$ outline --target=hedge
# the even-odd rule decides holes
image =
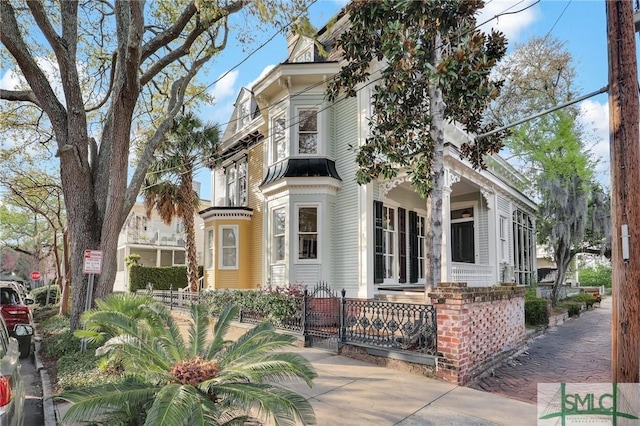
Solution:
[[[49,304],[54,304],[58,302],[59,296],[59,289],[58,285],[53,285],[49,286],[45,286],[41,287],[35,289],[30,292],[29,297],[35,301],[38,305],[45,306],[47,295],[47,290],[49,290]]]
[[[547,303],[546,299],[540,298],[529,298],[531,297],[525,299],[525,320],[526,324],[533,326],[542,325],[548,324],[548,316]]]
[[[154,290],[169,290],[171,286],[175,290],[186,287],[188,284],[186,266],[156,267],[149,267],[134,265],[129,267],[129,291],[134,292],[140,289],[146,289],[149,283],[152,285]],[[198,266],[198,275],[200,278],[203,274],[203,266]]]

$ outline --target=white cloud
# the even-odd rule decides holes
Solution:
[[[269,64],[264,68],[257,78],[252,81],[245,86],[246,87],[250,90],[252,90],[253,86],[258,82],[264,78],[276,65],[274,64]]]
[[[518,41],[521,32],[539,18],[538,5],[528,8],[535,0],[517,1],[519,0],[495,0],[487,3],[480,13],[477,18],[478,23],[488,22],[480,27],[481,30],[487,32],[494,28],[504,33],[510,43]],[[509,13],[505,15],[500,14]],[[499,15],[501,16],[494,18]]]
[[[0,89],[11,90],[15,90],[20,83],[20,80],[17,74],[14,70],[7,70],[4,74],[0,79]]]
[[[219,79],[214,86],[210,91],[210,93],[215,99],[216,103],[220,102],[227,97],[232,96],[237,94],[237,90],[235,87],[236,82],[239,75],[239,70],[234,70],[229,72],[225,75],[222,74],[218,77]]]
[[[609,108],[608,101],[602,104],[593,100],[586,100],[580,104],[580,121],[587,133],[587,145],[591,150],[595,158],[599,160],[600,164],[598,166],[597,171],[600,176],[599,180],[604,183],[608,183],[609,179],[610,167],[609,163],[610,159],[609,112]]]

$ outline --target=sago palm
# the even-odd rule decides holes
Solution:
[[[188,282],[191,291],[198,291],[198,270],[194,221],[194,217],[200,201],[193,188],[193,180],[194,172],[200,163],[209,164],[217,157],[219,140],[219,128],[214,125],[204,125],[192,112],[176,118],[172,128],[158,151],[158,155],[149,167],[142,192],[148,218],[154,207],[165,224],[170,224],[175,217],[181,218],[184,224],[186,257]]]
[[[130,413],[138,411],[145,425],[225,425],[242,424],[252,416],[278,425],[315,424],[315,415],[310,403],[302,396],[276,384],[287,380],[305,381],[310,387],[316,374],[310,363],[301,355],[281,350],[293,344],[294,337],[277,333],[270,324],[264,323],[248,331],[236,341],[224,340],[231,321],[238,314],[238,308],[229,306],[221,314],[214,325],[212,338],[208,339],[209,321],[206,309],[199,305],[192,305],[189,325],[185,338],[166,306],[145,297],[128,295],[110,295],[105,301],[96,301],[97,308],[85,313],[82,318],[86,330],[75,331],[77,336],[102,343],[96,352],[99,357],[115,353],[123,368],[123,381],[118,384],[106,384],[66,391],[57,397],[72,403],[62,422],[90,421],[113,419],[129,412],[128,425],[138,424]]]

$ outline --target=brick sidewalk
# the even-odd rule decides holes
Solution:
[[[543,335],[529,342],[528,348],[522,353],[495,370],[493,375],[480,379],[470,387],[506,396],[523,401],[536,403],[537,383],[563,382],[567,383],[586,382],[610,382],[611,366],[611,298],[607,297],[601,304],[601,307],[584,312],[579,318],[571,320],[561,326],[548,329]]]

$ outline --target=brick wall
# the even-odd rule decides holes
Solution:
[[[524,295],[525,291],[524,286],[506,285],[487,287],[467,287],[466,283],[442,283],[428,295],[436,309],[438,333],[438,349],[439,353],[437,375],[441,378],[457,384],[465,384],[519,347],[525,338],[524,309]]]

